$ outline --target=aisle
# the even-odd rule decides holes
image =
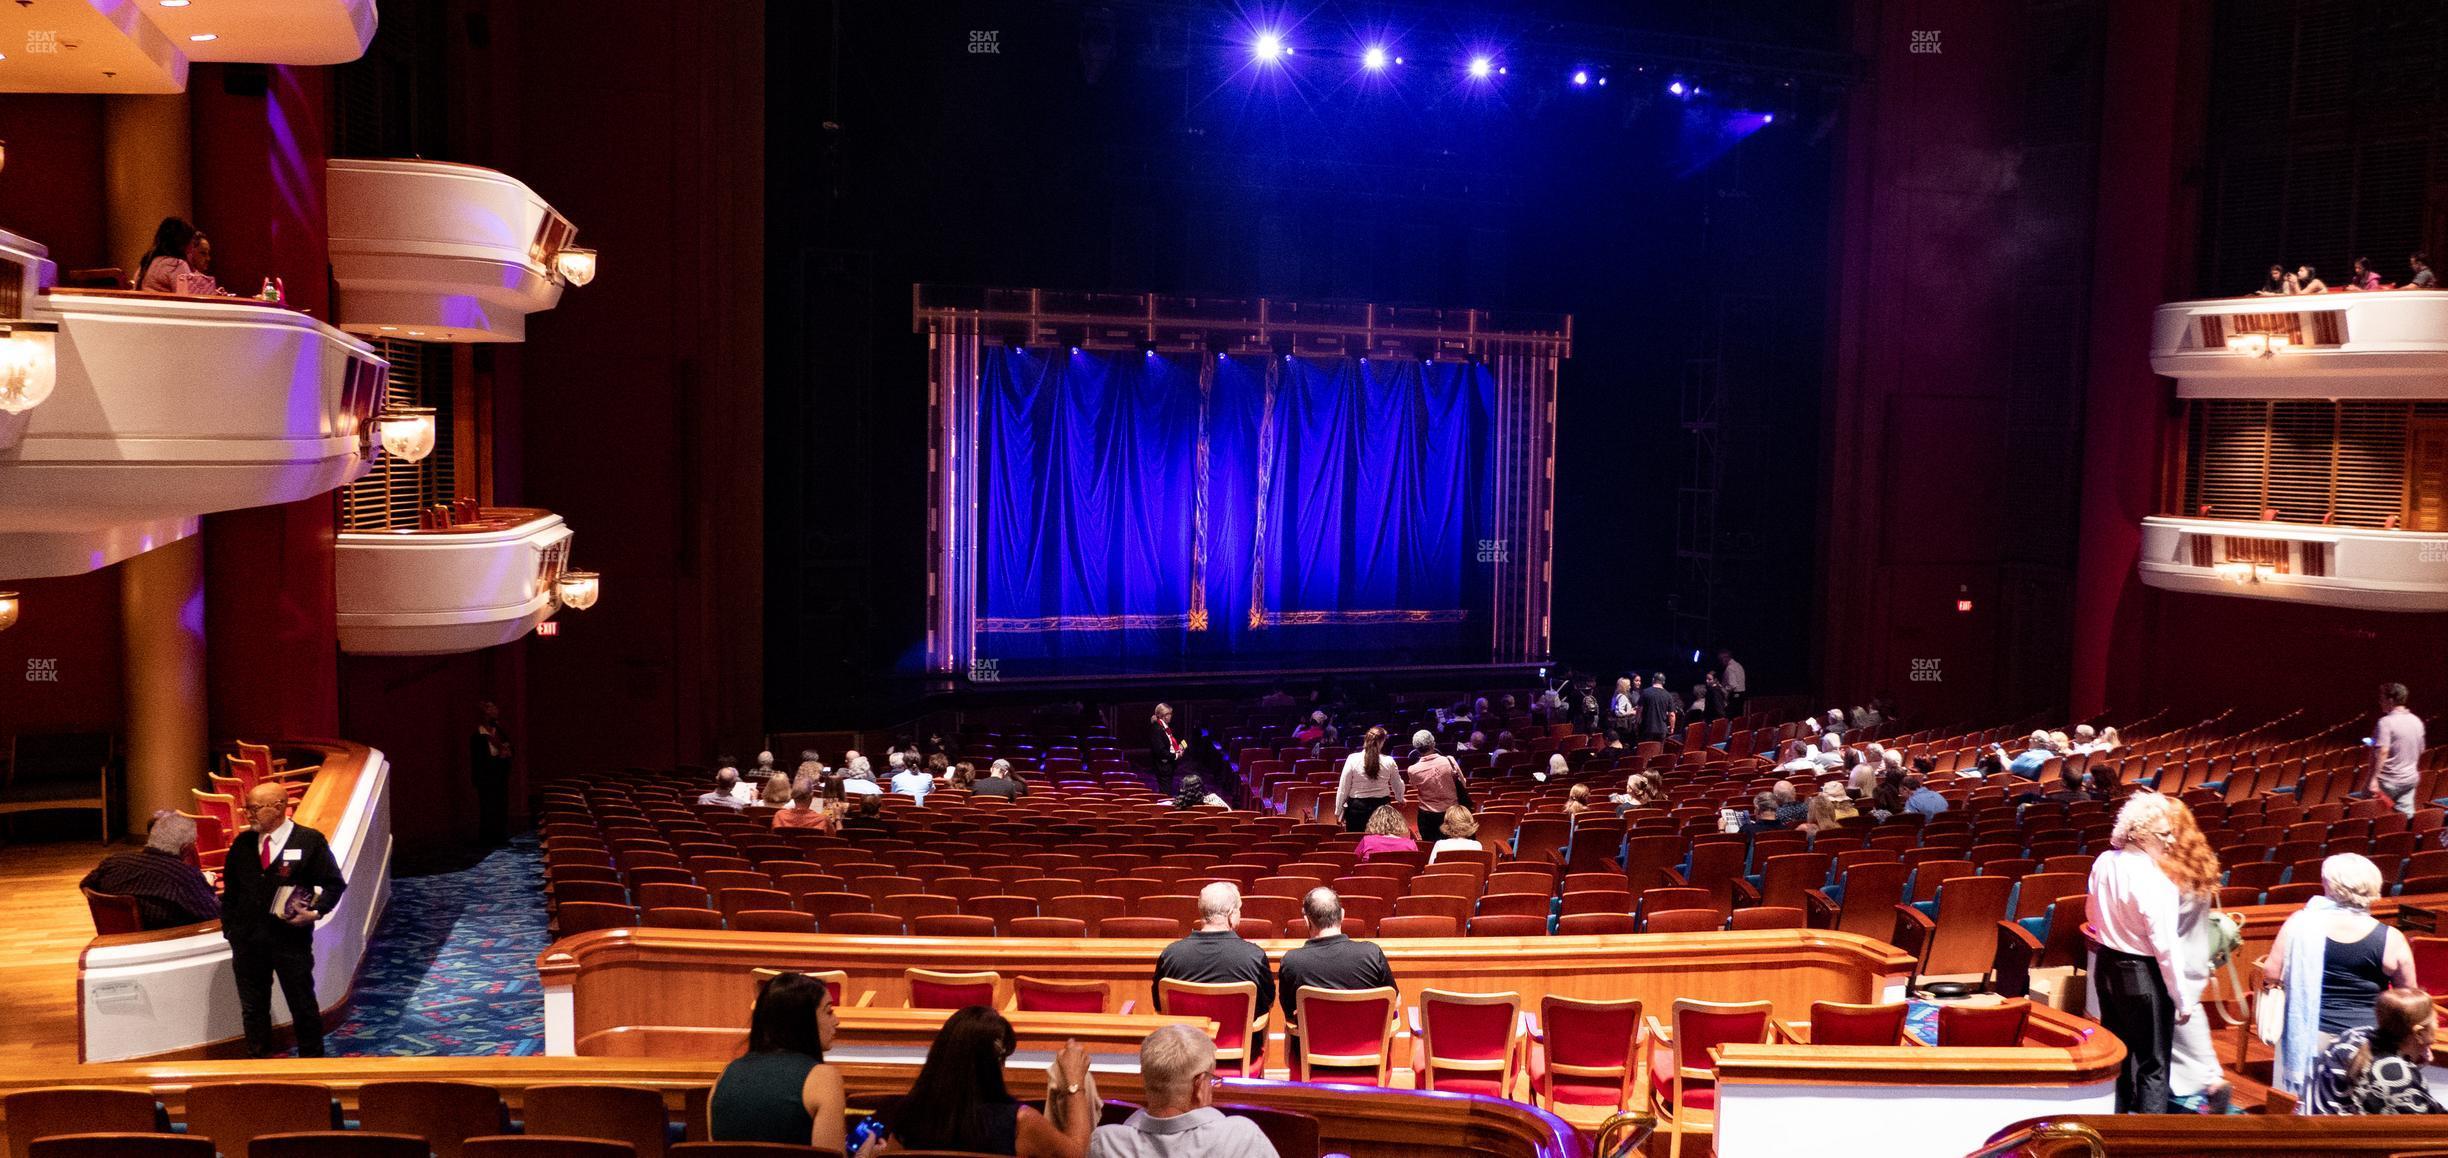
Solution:
[[[374,936],[353,1008],[326,1038],[331,1055],[436,1056],[533,1055],[543,1048],[542,991],[535,974],[535,958],[548,945],[542,861],[534,836],[524,835],[469,867],[395,864],[390,902]]]

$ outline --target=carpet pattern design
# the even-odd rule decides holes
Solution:
[[[471,865],[418,874],[414,865],[400,867],[392,882],[392,895],[369,950],[356,1000],[347,1017],[327,1034],[327,1051],[334,1056],[522,1056],[542,1053],[544,1002],[533,962],[549,943],[542,859],[536,838],[526,834]]]

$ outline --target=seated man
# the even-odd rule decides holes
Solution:
[[[742,782],[738,769],[726,765],[717,770],[714,788],[697,798],[696,804],[739,809],[744,808],[754,797]]]
[[[1026,784],[1015,775],[1008,760],[997,759],[990,766],[986,774],[971,785],[972,796],[1000,796],[1008,798],[1026,797],[1028,790]]]
[[[1199,893],[1200,926],[1196,931],[1166,947],[1157,961],[1154,975],[1157,982],[1167,979],[1205,983],[1253,982],[1257,988],[1253,1013],[1261,1018],[1274,1006],[1274,982],[1264,950],[1239,936],[1234,929],[1241,916],[1241,893],[1233,882],[1220,881],[1207,884]],[[1162,994],[1159,987],[1153,1000],[1160,1013]]]
[[[850,750],[845,753],[844,763],[841,772],[841,786],[845,796],[880,796],[884,790],[875,781],[870,760],[856,750]]]
[[[1335,990],[1358,990],[1391,986],[1395,983],[1382,950],[1372,943],[1352,940],[1342,933],[1343,910],[1338,895],[1330,888],[1322,887],[1310,890],[1303,899],[1304,915],[1312,928],[1311,938],[1302,946],[1289,951],[1282,958],[1278,991],[1287,1026],[1296,1023],[1298,990],[1304,986]]]
[[[171,810],[155,813],[143,850],[113,854],[82,878],[81,887],[95,892],[129,896],[135,900],[144,930],[165,929],[219,919],[221,906],[207,877],[185,858],[198,841],[195,822]]]
[[[1906,775],[1903,786],[1906,796],[1904,802],[1905,811],[1927,818],[1946,811],[1950,806],[1948,800],[1940,793],[1926,786],[1920,773]]]
[[[1119,1124],[1099,1127],[1092,1136],[1086,1152],[1090,1158],[1276,1158],[1278,1153],[1257,1123],[1247,1118],[1227,1116],[1212,1106],[1216,1075],[1216,1044],[1204,1033],[1185,1025],[1167,1025],[1152,1032],[1142,1041],[1140,1070],[1146,1106]]]

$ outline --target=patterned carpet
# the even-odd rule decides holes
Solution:
[[[542,991],[534,970],[535,957],[548,943],[541,857],[535,837],[527,834],[469,864],[471,853],[454,862],[417,863],[411,850],[396,852],[391,897],[371,946],[356,1001],[347,1019],[329,1031],[326,1048],[335,1056],[470,1056],[539,1054],[543,1045]]]

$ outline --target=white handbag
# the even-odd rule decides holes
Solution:
[[[2254,1018],[2257,1035],[2264,1044],[2275,1046],[2281,1041],[2286,1016],[2285,991],[2282,986],[2264,987],[2254,998]]]

